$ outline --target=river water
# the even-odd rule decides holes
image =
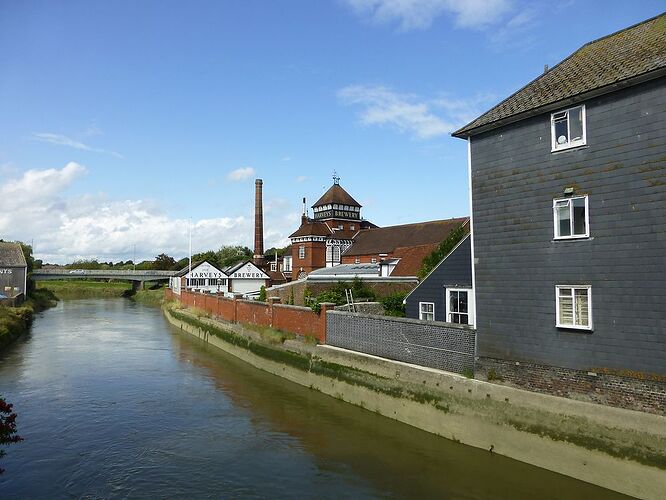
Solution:
[[[0,498],[440,498],[463,499],[579,498],[588,500],[620,497],[612,492],[515,461],[443,439],[336,400],[255,369],[170,327],[159,310],[121,299],[65,301],[37,316],[30,333],[0,354],[0,394],[15,405],[19,430],[25,441],[8,447],[2,464],[6,471],[0,478]]]

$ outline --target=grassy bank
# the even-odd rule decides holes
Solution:
[[[38,290],[47,289],[51,291],[60,299],[100,298],[120,297],[125,296],[131,292],[132,286],[130,282],[109,282],[78,280],[70,281],[47,281],[37,283]]]
[[[131,299],[137,302],[145,305],[154,306],[161,306],[164,301],[164,288],[161,287],[156,289],[140,290],[135,293],[131,296]]]
[[[57,303],[57,299],[51,291],[44,289],[40,289],[32,292],[29,299],[19,307],[10,307],[0,306],[0,349],[7,345],[24,333],[28,331],[35,313],[53,306]]]

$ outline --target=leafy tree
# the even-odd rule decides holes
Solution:
[[[465,225],[460,225],[459,227],[450,232],[448,236],[431,254],[424,258],[421,269],[418,273],[418,277],[421,279],[425,278],[439,263],[443,259],[451,252],[456,245],[460,242],[467,232],[467,229]]]
[[[266,302],[267,297],[266,290],[265,286],[263,284],[260,289],[258,300],[262,302]]]
[[[11,444],[19,442],[24,439],[16,434],[16,414],[12,412],[13,405],[6,402],[5,399],[0,397],[0,445],[5,444]],[[0,459],[7,453],[4,450],[0,449]],[[4,469],[0,468],[0,474],[4,473]]]
[[[217,263],[222,268],[227,267],[241,260],[249,259],[253,257],[253,251],[247,247],[239,246],[222,246],[216,253]]]
[[[176,264],[176,262],[174,258],[163,253],[158,255],[155,259],[153,263],[153,270],[172,270]]]

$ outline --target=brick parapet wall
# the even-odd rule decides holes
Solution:
[[[527,390],[628,409],[658,414],[666,415],[666,378],[662,377],[636,374],[636,378],[597,371],[586,371],[536,364],[482,357],[477,359],[476,366],[478,378],[488,378],[489,372],[491,381],[514,386]]]
[[[326,336],[326,308],[330,309],[334,305],[326,305],[319,315],[309,308],[295,306],[279,305],[279,299],[271,299],[268,303],[228,298],[212,295],[183,291],[178,296],[168,289],[164,292],[166,300],[176,300],[186,306],[201,309],[212,316],[229,322],[254,325],[274,328],[289,333],[316,338],[320,342],[325,342]]]
[[[299,280],[288,284],[266,290],[269,296],[278,296],[284,305],[290,301],[293,293],[294,305],[304,306],[304,293],[307,288],[314,297],[337,286],[338,282],[333,280],[329,282],[313,281],[305,281]],[[416,280],[413,282],[388,282],[384,281],[373,282],[369,280],[364,280],[364,284],[374,292],[378,298],[382,298],[398,292],[410,292],[417,284]]]

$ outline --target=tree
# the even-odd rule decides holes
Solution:
[[[163,253],[156,257],[153,263],[153,270],[172,270],[176,264],[176,262],[174,258]]]
[[[248,247],[238,246],[223,246],[216,252],[217,264],[222,268],[227,267],[239,261],[249,259],[253,257],[253,252]]]
[[[13,405],[6,402],[5,399],[0,397],[0,445],[5,444],[11,444],[19,442],[24,439],[16,434],[16,414],[12,412]],[[4,450],[0,449],[0,459],[6,454]],[[4,469],[0,468],[0,474],[4,473]]]

